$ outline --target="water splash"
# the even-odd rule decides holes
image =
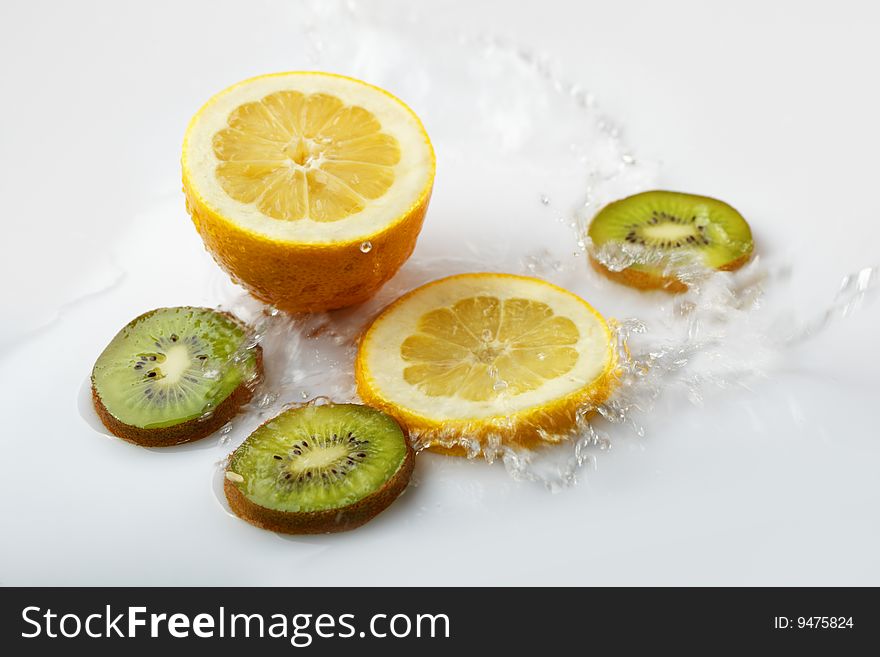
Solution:
[[[831,304],[812,319],[786,337],[784,341],[787,344],[795,344],[814,337],[829,327],[834,321],[849,317],[869,300],[876,296],[880,274],[880,265],[863,268],[843,278],[834,299]]]
[[[876,287],[877,269],[871,267],[845,279],[837,298],[815,319],[786,336],[778,332],[779,318],[788,310],[765,308],[765,289],[785,282],[784,266],[775,273],[758,258],[736,273],[713,272],[690,260],[629,245],[594,248],[586,236],[588,223],[598,209],[611,200],[656,186],[658,166],[637,156],[624,141],[619,126],[599,110],[594,94],[558,73],[550,60],[508,37],[491,34],[461,34],[450,49],[447,37],[425,30],[396,30],[362,11],[356,2],[317,13],[307,30],[316,67],[347,72],[392,89],[418,108],[450,163],[470,157],[467,149],[479,148],[529,154],[538,202],[523,227],[539,234],[547,223],[546,209],[559,207],[556,222],[571,230],[572,244],[490,257],[488,247],[469,245],[470,257],[428,258],[416,253],[399,274],[372,300],[356,309],[311,315],[287,316],[243,296],[222,305],[256,324],[268,367],[264,390],[246,410],[262,419],[309,398],[358,401],[352,379],[358,336],[382,307],[418,285],[443,276],[470,271],[509,271],[546,278],[576,289],[589,284],[588,299],[603,291],[610,296],[623,288],[599,278],[584,266],[588,255],[615,272],[637,263],[657,264],[689,286],[685,294],[643,293],[631,304],[636,318],[613,322],[620,369],[619,386],[604,403],[580,407],[574,428],[560,435],[535,427],[547,446],[532,450],[504,445],[496,434],[479,439],[467,433],[451,432],[413,437],[418,450],[434,446],[461,449],[467,458],[503,464],[512,477],[556,490],[575,484],[586,469],[597,467],[597,456],[625,436],[646,437],[651,413],[661,396],[680,397],[699,407],[715,391],[742,388],[771,373],[789,345],[822,332],[836,318],[850,315]],[[405,34],[415,32],[421,40],[439,39],[463,61],[460,68],[418,56],[432,48],[413,48]],[[552,188],[546,179],[563,175],[565,188]],[[475,99],[474,104],[449,103],[464,93]],[[552,114],[554,131],[535,129],[548,125],[547,117]],[[468,71],[464,80],[449,70]],[[405,19],[417,23],[416,11]],[[331,33],[351,37],[329,39]]]
[[[383,15],[376,4],[321,2],[306,7],[304,37],[312,67],[353,75],[390,89],[412,106],[425,121],[443,163],[423,237],[437,224],[458,222],[457,250],[452,257],[437,257],[424,237],[409,263],[369,302],[353,309],[310,315],[286,315],[230,288],[224,279],[213,299],[254,327],[253,343],[262,346],[266,373],[250,404],[218,434],[219,445],[226,451],[264,419],[309,400],[358,401],[352,376],[359,333],[385,305],[416,286],[442,276],[473,271],[503,271],[543,277],[575,291],[611,314],[627,318],[614,326],[621,370],[620,386],[604,404],[581,408],[573,431],[560,436],[537,427],[548,447],[534,450],[508,447],[492,434],[480,442],[472,436],[448,434],[435,439],[440,446],[463,448],[467,457],[503,465],[514,478],[556,490],[573,484],[598,464],[599,455],[625,438],[648,436],[651,414],[661,397],[680,397],[699,407],[714,391],[749,387],[756,378],[769,376],[789,346],[819,334],[840,318],[849,316],[876,292],[878,268],[866,268],[846,278],[835,301],[805,324],[780,331],[778,321],[789,309],[768,303],[766,292],[786,285],[783,266],[770,267],[759,259],[734,274],[707,272],[683,262],[668,263],[681,271],[690,288],[686,294],[636,293],[599,277],[587,267],[585,255],[592,254],[610,266],[622,268],[652,254],[628,252],[595,254],[585,232],[593,213],[609,201],[657,186],[658,165],[634,153],[616,122],[602,112],[590,90],[564,76],[550,59],[506,35],[467,32],[454,35],[421,22],[415,6],[403,16]],[[449,199],[479,195],[514,199],[497,212],[511,215],[514,229],[503,235],[478,235],[481,217]],[[504,175],[495,187],[478,176],[455,175],[488,167],[481,159],[495,152]],[[548,235],[559,229],[567,234],[562,242],[553,242]],[[444,51],[440,62],[426,55]],[[373,244],[363,243],[360,251],[371,252]],[[90,409],[84,387],[82,408]]]

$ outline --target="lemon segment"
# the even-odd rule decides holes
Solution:
[[[451,307],[430,311],[419,319],[416,332],[405,339],[401,346],[401,357],[412,364],[403,369],[404,379],[431,397],[459,397],[473,401],[496,400],[503,395],[533,390],[571,370],[579,357],[574,347],[580,337],[578,329],[569,318],[555,316],[549,305],[542,302],[519,298],[509,298],[502,302],[494,295],[463,298]]]
[[[378,317],[364,334],[355,364],[360,396],[367,402],[380,406],[430,443],[432,434],[482,439],[493,433],[510,442],[532,444],[549,432],[564,432],[573,428],[579,408],[603,401],[612,387],[615,357],[610,330],[602,317],[585,302],[570,292],[537,279],[501,274],[467,274],[446,278],[419,288],[394,303]]]
[[[258,210],[275,219],[293,221],[309,218],[315,221],[336,221],[364,210],[368,201],[382,196],[394,182],[394,166],[402,159],[397,138],[381,131],[381,125],[372,113],[361,107],[345,105],[336,97],[323,93],[303,94],[296,91],[277,91],[257,101],[243,104],[234,110],[227,119],[228,126],[213,135],[213,150],[218,162],[216,173],[219,184],[230,197],[245,204],[257,203]]]
[[[275,240],[320,243],[366,238],[385,225],[398,221],[417,202],[433,179],[433,151],[419,120],[402,102],[376,87],[341,76],[319,73],[291,73],[263,76],[242,82],[213,97],[192,120],[185,139],[183,159],[184,175],[206,203],[236,225]]]

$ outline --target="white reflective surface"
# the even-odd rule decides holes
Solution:
[[[425,228],[412,261],[370,307],[331,319],[349,328],[401,290],[438,275],[475,268],[532,272],[572,288],[609,316],[661,320],[672,307],[669,297],[636,293],[600,279],[588,270],[570,225],[582,204],[656,185],[724,197],[750,219],[768,276],[763,306],[748,325],[781,318],[801,327],[828,308],[844,275],[880,262],[880,223],[876,200],[880,97],[873,80],[880,16],[862,3],[830,11],[797,3],[745,2],[721,9],[694,2],[554,2],[516,8],[501,2],[445,2],[412,16],[393,2],[327,9],[286,2],[153,4],[5,5],[0,11],[3,92],[0,163],[5,209],[0,370],[3,464],[0,479],[0,584],[880,584],[876,413],[880,304],[871,302],[803,342],[759,360],[749,341],[730,338],[756,373],[725,389],[706,384],[698,401],[671,385],[642,420],[647,435],[614,430],[610,450],[597,450],[579,472],[579,484],[551,493],[539,484],[513,481],[502,465],[421,454],[412,487],[386,512],[356,532],[323,537],[282,537],[253,528],[228,515],[217,496],[216,465],[260,420],[259,409],[233,421],[230,431],[182,448],[146,450],[103,435],[90,416],[84,382],[98,353],[119,328],[143,310],[167,305],[248,305],[208,257],[185,212],[179,179],[179,147],[187,120],[207,97],[241,78],[269,71],[319,67],[364,77],[397,93],[422,116],[438,150],[438,177]],[[343,352],[293,337],[278,349],[285,399],[269,400],[265,408],[322,394],[347,395]]]

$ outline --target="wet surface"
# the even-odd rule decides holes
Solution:
[[[78,288],[3,342],[0,373],[15,384],[4,400],[5,414],[17,419],[8,458],[43,463],[37,488],[23,468],[4,477],[4,495],[28,491],[21,520],[8,519],[9,529],[29,537],[3,553],[9,562],[32,552],[48,566],[19,576],[3,570],[0,581],[76,581],[73,563],[83,564],[93,584],[130,574],[127,554],[156,554],[176,540],[201,555],[209,544],[221,557],[151,571],[157,581],[331,582],[334,560],[355,550],[390,571],[394,562],[383,546],[393,542],[420,564],[440,562],[454,552],[473,583],[490,580],[489,557],[469,552],[463,537],[485,538],[491,532],[495,553],[520,544],[531,553],[554,555],[561,544],[577,544],[592,557],[601,560],[603,537],[628,555],[621,566],[644,575],[646,558],[636,547],[646,541],[669,557],[670,568],[687,568],[692,552],[730,541],[754,517],[762,523],[750,541],[765,541],[767,554],[782,556],[791,536],[849,554],[877,543],[866,519],[875,496],[870,427],[852,409],[869,407],[878,391],[868,374],[876,352],[852,350],[852,340],[876,333],[876,262],[851,262],[831,277],[813,278],[810,265],[775,241],[772,226],[794,219],[746,214],[759,236],[756,260],[738,273],[705,276],[684,296],[630,290],[598,276],[587,264],[586,221],[608,200],[665,184],[661,167],[640,154],[587,88],[556,72],[555,64],[520,40],[463,28],[460,32],[434,31],[412,12],[392,17],[355,3],[310,11],[301,53],[280,59],[361,77],[395,92],[422,117],[438,151],[438,175],[431,207],[415,255],[376,298],[357,308],[296,318],[273,312],[244,294],[211,262],[186,215],[177,185],[177,151],[155,164],[170,169],[143,203],[129,204]],[[341,401],[356,399],[351,372],[358,334],[380,308],[407,290],[440,276],[477,270],[513,272],[543,277],[581,295],[607,317],[616,318],[629,349],[627,384],[563,445],[533,453],[473,452],[473,461],[421,453],[414,485],[397,504],[354,534],[285,541],[224,515],[216,465],[260,423],[287,407],[322,395]],[[98,353],[120,327],[149,307],[202,304],[231,310],[256,327],[265,352],[266,380],[247,409],[222,430],[195,445],[151,451],[106,438],[89,404],[86,378]],[[803,522],[782,537],[766,509],[769,490],[792,511],[780,524]],[[254,560],[241,572],[220,574],[229,547],[249,551]],[[118,556],[100,560],[83,536],[100,535]],[[316,558],[309,576],[288,565],[290,554]],[[52,527],[34,529],[26,518],[52,508]],[[69,552],[59,559],[46,548],[60,535],[70,538]],[[822,492],[833,489],[852,503],[842,515]],[[807,532],[809,513],[825,514],[822,537]],[[218,88],[252,72],[225,71],[215,77]],[[172,147],[188,116],[183,111],[170,131]],[[740,520],[718,523],[711,535],[698,528],[718,517]],[[726,426],[741,428],[736,440],[722,438]],[[161,258],[149,247],[160,239]],[[386,582],[367,575],[359,581]]]

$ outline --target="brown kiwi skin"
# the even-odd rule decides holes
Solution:
[[[255,345],[255,377],[248,381],[242,383],[229,395],[206,417],[198,417],[179,424],[167,427],[150,429],[126,424],[113,416],[103,403],[95,385],[93,376],[91,380],[92,401],[97,414],[104,426],[114,435],[130,443],[146,447],[168,447],[193,442],[208,436],[219,429],[234,416],[241,406],[245,405],[252,399],[254,390],[263,381],[263,364],[262,349],[260,345]],[[220,313],[238,321],[231,313]],[[140,316],[136,319],[149,315],[156,311],[151,311]]]
[[[239,517],[253,525],[271,531],[286,534],[323,534],[347,531],[360,527],[391,505],[407,487],[415,465],[415,453],[410,443],[406,430],[401,427],[406,445],[406,454],[403,462],[394,475],[379,489],[362,499],[350,505],[337,509],[308,512],[287,512],[270,509],[254,503],[247,498],[232,481],[224,478],[224,492],[232,511]]]
[[[659,276],[649,273],[628,268],[618,271],[611,271],[591,255],[589,259],[594,269],[611,280],[641,290],[664,290],[671,293],[682,293],[688,291],[688,286],[673,276]],[[734,271],[740,268],[748,262],[751,256],[751,252],[718,268],[719,271]]]

